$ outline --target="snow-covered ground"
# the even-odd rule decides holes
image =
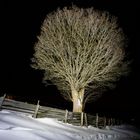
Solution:
[[[5,110],[1,110],[3,111],[0,111],[0,140],[140,140],[140,136],[139,132],[134,128],[136,127],[126,125],[122,126],[115,126],[110,128],[108,127],[105,129],[100,129],[93,127],[89,126],[87,129],[87,127],[83,127],[73,126],[69,124],[65,124],[54,119],[47,118],[43,118],[35,119],[30,116],[29,115],[17,112]]]

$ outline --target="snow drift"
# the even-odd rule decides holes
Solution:
[[[0,140],[138,140],[140,139],[140,135],[138,131],[135,127],[129,125],[115,126],[111,127],[107,127],[104,129],[99,129],[91,126],[87,127],[82,127],[74,126],[69,124],[65,124],[62,122],[55,120],[57,119],[43,118],[39,118],[35,119],[33,118],[29,115],[28,114],[11,111],[6,110],[2,110],[1,112],[0,110]]]

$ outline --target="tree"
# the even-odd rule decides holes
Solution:
[[[127,62],[125,59],[125,51],[124,46],[126,46],[125,37],[122,30],[117,23],[117,19],[113,16],[106,12],[98,11],[92,8],[85,9],[74,7],[70,8],[65,8],[61,10],[59,9],[55,12],[48,14],[41,28],[41,32],[38,37],[38,41],[34,46],[35,51],[34,55],[32,59],[32,67],[39,69],[44,71],[44,78],[43,80],[47,82],[49,79],[53,84],[57,86],[64,98],[73,101],[73,112],[82,112],[86,103],[101,95],[102,91],[98,92],[98,89],[103,89],[106,87],[112,87],[115,81],[119,79],[120,76],[125,74],[127,70]]]

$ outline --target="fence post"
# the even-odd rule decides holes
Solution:
[[[113,125],[115,125],[115,118],[113,118]]]
[[[35,111],[33,115],[34,118],[37,118],[37,116],[40,104],[39,106],[39,101],[38,99],[37,105]]]
[[[106,117],[104,115],[104,129],[106,126]]]
[[[98,127],[98,122],[99,118],[98,113],[96,113],[96,127]]]
[[[119,119],[117,117],[116,121],[116,125],[119,125]]]
[[[84,118],[84,114],[85,113],[81,112],[81,126],[83,126]]]
[[[110,118],[108,118],[108,126],[112,125],[111,124]]]
[[[110,118],[110,126],[112,126],[113,120],[112,122],[112,118]]]
[[[87,116],[86,112],[84,116],[85,118],[85,125],[88,126]]]
[[[67,123],[68,114],[68,110],[66,108],[65,115],[65,123]]]
[[[121,126],[123,124],[123,120],[121,118],[120,123]]]
[[[6,95],[5,93],[0,104],[0,109],[1,111],[2,107],[4,101],[6,97]]]

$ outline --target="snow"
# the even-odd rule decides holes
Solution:
[[[16,112],[7,110],[3,110],[1,111],[0,112],[0,140],[140,140],[140,135],[138,131],[134,126],[126,125],[107,127],[104,129],[99,129],[91,126],[87,127],[83,127],[75,126],[58,121],[56,119],[44,118],[38,118],[36,119],[27,114]]]

